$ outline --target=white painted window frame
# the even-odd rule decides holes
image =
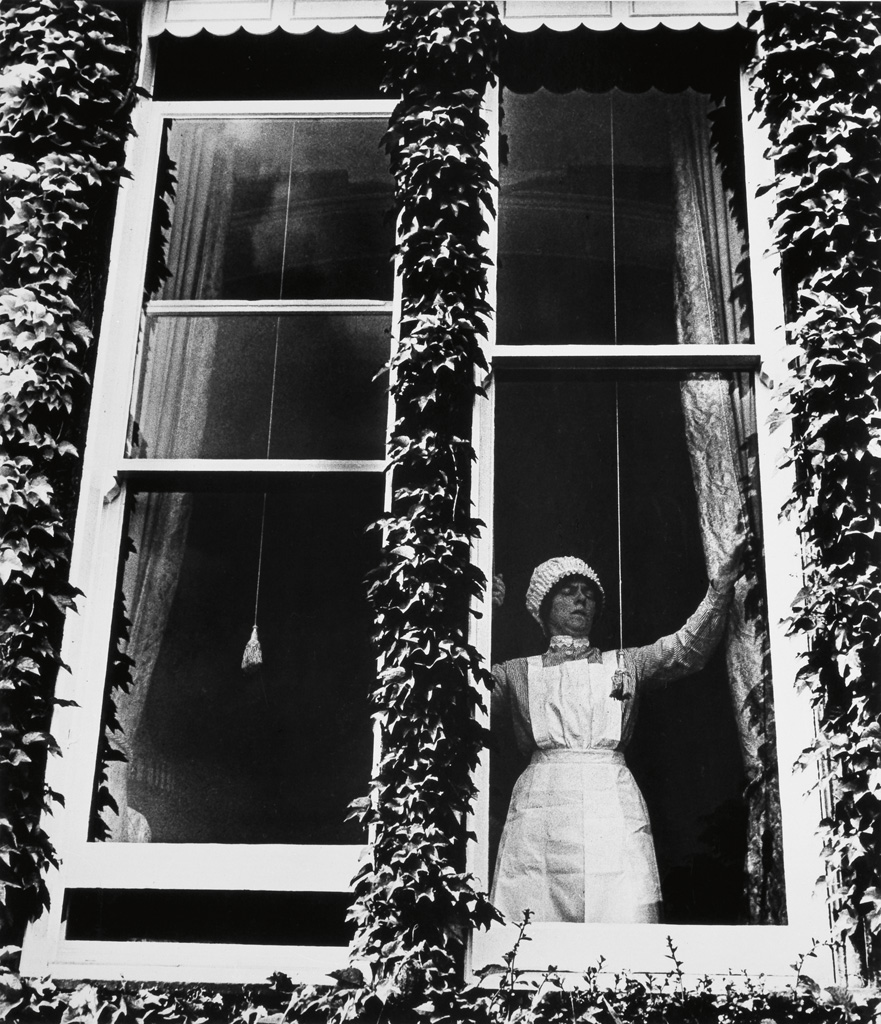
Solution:
[[[809,695],[797,693],[794,681],[799,664],[799,640],[785,635],[784,622],[802,582],[800,550],[794,525],[778,515],[793,490],[793,470],[780,468],[788,431],[769,429],[776,392],[788,377],[782,296],[770,222],[773,211],[771,197],[755,198],[758,186],[770,180],[772,170],[763,155],[768,144],[755,118],[743,117],[755,344],[731,346],[499,346],[491,332],[485,356],[491,368],[654,368],[752,370],[759,428],[759,468],[763,492],[766,568],[782,818],[788,925],[775,926],[619,925],[530,923],[527,934],[532,940],[519,946],[517,968],[538,973],[553,964],[569,984],[577,985],[584,972],[601,964],[604,978],[623,971],[633,974],[666,974],[672,969],[667,938],[675,945],[689,983],[709,975],[723,984],[735,974],[765,977],[772,988],[794,980],[794,964],[816,949],[804,970],[818,981],[829,983],[843,972],[839,957],[831,952],[831,930],[822,879],[826,869],[816,829],[821,816],[820,793],[815,789],[816,775],[793,769],[800,753],[811,741],[815,729]],[[474,559],[489,581],[493,565],[494,389],[490,383],[487,399],[478,403],[473,420],[474,442],[480,458],[472,489],[477,516],[489,525],[475,545]],[[469,827],[477,839],[469,844],[468,865],[477,886],[489,891],[489,757],[485,750],[475,778],[478,793]],[[517,937],[517,926],[510,924],[473,932],[466,969],[472,981],[487,964],[503,964]],[[491,647],[491,610],[488,600],[475,608],[483,615],[472,620],[471,639],[489,664]],[[752,110],[753,98],[744,72],[740,91],[743,111]],[[488,99],[487,114],[493,133],[497,132],[497,94]],[[488,708],[481,721],[489,725]]]
[[[64,937],[63,892],[72,888],[349,892],[364,847],[356,845],[139,844],[88,842],[88,833],[119,558],[122,543],[126,489],[160,487],[185,489],[219,476],[259,479],[267,475],[330,472],[383,474],[385,460],[273,459],[128,459],[125,454],[131,395],[136,382],[139,338],[144,311],[143,290],[164,121],[169,120],[251,118],[376,118],[386,123],[394,102],[337,100],[300,102],[143,102],[134,113],[137,135],[128,146],[132,178],[120,187],[79,504],[70,579],[82,592],[78,613],[67,615],[61,655],[71,671],[60,676],[56,695],[76,705],[57,709],[51,728],[65,756],[50,760],[46,782],[66,799],[44,823],[62,864],[49,872],[50,909],[29,928],[22,957],[24,975],[78,978],[259,983],[278,970],[300,982],[319,983],[345,963],[347,947],[213,943],[69,940]],[[229,316],[253,314],[352,313],[382,316],[392,323],[392,345],[400,300],[397,275],[391,301],[154,301],[147,304],[146,313],[196,313]]]

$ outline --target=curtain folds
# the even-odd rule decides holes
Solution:
[[[762,546],[756,455],[756,420],[750,374],[695,374],[681,384],[681,395],[708,576],[715,576],[742,523],[747,530],[747,571],[738,582],[724,645],[730,688],[747,778],[746,795],[749,819],[746,867],[749,919],[752,924],[786,923],[773,701],[770,676],[769,641],[762,579],[758,576]],[[748,319],[737,297],[738,266],[745,253],[745,242],[727,213],[727,198],[709,141],[707,100],[687,92],[670,99],[671,140],[676,188],[676,262],[675,275],[677,332],[679,344],[731,344],[751,341]]]
[[[150,822],[128,802],[128,785],[132,772],[152,776],[162,775],[137,752],[137,734],[175,596],[187,538],[192,501],[189,494],[156,492],[135,497],[130,510],[128,531],[135,550],[126,561],[123,584],[131,626],[127,653],[133,660],[131,689],[115,695],[120,732],[107,734],[112,746],[123,753],[126,760],[108,764],[108,787],[119,811],[103,813],[114,842],[142,842],[151,840]],[[197,458],[200,454],[207,413],[207,400],[216,345],[216,322],[206,317],[164,317],[151,324],[141,341],[143,366],[138,404],[138,445],[141,455],[159,458]],[[227,150],[210,125],[195,125],[183,135],[173,156],[177,164],[178,184],[167,261],[173,273],[174,298],[209,297],[218,293],[223,246],[218,244],[228,227],[232,186],[231,164]]]

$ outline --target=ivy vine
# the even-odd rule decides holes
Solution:
[[[805,559],[805,585],[795,603],[790,629],[807,640],[807,652],[797,680],[811,692],[819,723],[819,736],[806,757],[817,764],[830,795],[829,813],[819,824],[830,868],[831,897],[836,931],[854,942],[866,968],[876,973],[881,965],[881,694],[881,567],[879,563],[881,500],[881,267],[877,258],[881,231],[881,85],[878,56],[881,10],[872,3],[777,2],[762,5],[762,52],[753,69],[759,105],[769,132],[775,166],[776,235],[789,295],[788,332],[793,347],[791,380],[786,396],[793,429],[790,457],[797,479],[788,511],[797,518]]]
[[[75,301],[83,253],[98,201],[119,181],[123,146],[129,127],[131,53],[122,44],[122,23],[115,13],[84,0],[5,3],[0,24],[0,175],[2,186],[0,238],[0,580],[0,923],[7,929],[38,913],[47,898],[43,875],[56,858],[39,819],[60,796],[45,789],[42,775],[47,754],[59,752],[48,730],[52,708],[63,702],[54,697],[62,617],[77,595],[68,580],[70,501],[79,456],[75,447],[90,335]]]
[[[367,797],[356,812],[373,835],[367,860],[355,880],[353,972],[334,1010],[340,1017],[414,1007],[438,1020],[451,1019],[452,999],[460,981],[465,939],[471,928],[485,926],[499,917],[464,869],[465,820],[475,792],[472,776],[487,737],[474,717],[491,679],[478,653],[468,642],[469,606],[483,595],[485,580],[469,559],[478,526],[470,510],[470,419],[478,387],[474,368],[487,368],[481,348],[486,332],[488,256],[481,239],[491,212],[492,173],[483,147],[489,130],[481,112],[482,96],[495,78],[501,27],[495,3],[390,3],[386,18],[386,91],[399,97],[385,140],[396,185],[402,301],[399,341],[391,365],[396,418],[390,444],[393,496],[391,514],[376,525],[383,535],[383,557],[369,584],[381,668],[371,704],[380,730],[381,757]]]

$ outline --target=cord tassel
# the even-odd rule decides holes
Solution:
[[[612,689],[610,693],[610,697],[623,702],[629,700],[633,692],[633,684],[631,674],[627,669],[623,650],[619,649],[616,653],[617,666],[612,679]]]
[[[255,622],[250,638],[245,647],[242,662],[242,671],[247,675],[251,675],[258,671],[263,665],[263,656],[256,623]]]

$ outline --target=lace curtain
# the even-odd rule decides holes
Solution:
[[[129,536],[135,548],[126,561],[123,585],[131,627],[127,653],[133,662],[130,692],[116,694],[117,718],[123,732],[107,734],[112,746],[123,753],[126,760],[108,764],[108,788],[119,810],[103,812],[114,842],[143,842],[151,839],[150,823],[128,801],[128,783],[132,770],[148,772],[150,766],[135,762],[137,733],[174,598],[187,539],[192,500],[189,494],[157,492],[136,496],[129,517]],[[140,453],[149,457],[186,459],[198,457],[205,427],[208,394],[216,343],[216,327],[210,318],[180,316],[162,318],[145,337],[138,428]],[[175,298],[210,297],[216,294],[220,283],[222,244],[229,223],[232,182],[231,162],[222,136],[209,125],[196,124],[182,134],[174,156],[178,174],[174,219],[166,262],[173,272]]]
[[[735,542],[739,522],[747,529],[747,570],[737,584],[724,645],[730,689],[747,776],[746,797],[749,817],[746,868],[750,924],[786,923],[773,701],[770,674],[768,629],[761,572],[762,533],[757,482],[755,409],[750,374],[695,374],[681,384],[681,397],[708,575],[712,577]],[[678,343],[720,345],[750,342],[750,331],[737,293],[738,267],[746,252],[745,241],[727,211],[728,200],[710,144],[707,100],[688,92],[670,103],[673,158],[676,187],[676,308]]]

